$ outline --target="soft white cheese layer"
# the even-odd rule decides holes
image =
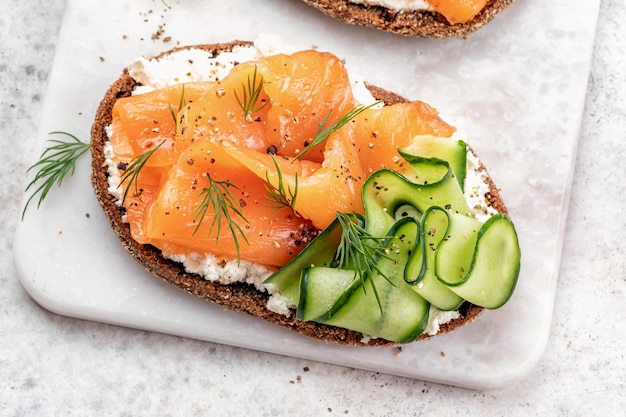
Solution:
[[[485,182],[486,178],[486,172],[479,170],[480,165],[480,161],[473,153],[468,150],[467,155],[467,162],[466,175],[464,187],[464,195],[469,207],[479,221],[484,222],[498,211],[489,205],[485,195],[489,192],[489,185]]]
[[[396,10],[415,10],[434,11],[434,9],[427,1],[423,0],[349,0],[353,3],[366,5],[381,6],[389,9]]]
[[[142,58],[133,61],[129,68],[129,75],[142,84],[135,90],[134,94],[144,93],[179,83],[198,81],[216,81],[224,78],[237,62],[243,62],[279,53],[294,53],[294,48],[284,44],[278,36],[265,35],[258,38],[252,47],[235,47],[232,52],[225,52],[215,57],[209,52],[197,49],[185,49],[167,56],[158,60]],[[288,299],[277,292],[274,286],[262,283],[273,272],[266,267],[246,261],[226,260],[207,254],[190,253],[185,255],[171,254],[163,252],[163,256],[183,265],[187,272],[198,274],[207,280],[227,284],[234,282],[243,282],[254,285],[259,291],[266,291],[271,295],[267,304],[269,310],[285,315],[290,315],[294,306]],[[488,187],[484,182],[484,175],[478,171],[479,160],[468,151],[465,193],[469,204],[478,219],[483,221],[496,211],[487,206],[485,197]],[[109,175],[109,192],[121,202],[122,194],[119,171],[113,159],[113,149],[108,142],[104,148]],[[431,306],[428,325],[424,333],[431,335],[437,334],[441,325],[459,317],[458,311],[444,312]],[[364,105],[372,104],[376,100],[366,88],[363,78],[353,73],[349,73],[355,98]],[[427,4],[423,1],[402,0],[398,1],[388,0],[373,0],[368,3],[377,3],[412,4],[411,8]],[[109,128],[107,134],[111,133]]]
[[[239,261],[235,260],[225,260],[208,253],[201,254],[193,252],[184,255],[162,252],[163,256],[176,262],[183,264],[187,272],[197,274],[203,277],[207,280],[220,283],[226,285],[236,282],[244,282],[253,285],[260,291],[264,291],[263,281],[269,277],[272,272],[265,266],[243,260]]]
[[[460,313],[456,310],[450,311],[443,311],[431,305],[429,313],[429,320],[426,328],[423,333],[432,336],[436,335],[440,331],[440,326],[452,320],[460,317]]]

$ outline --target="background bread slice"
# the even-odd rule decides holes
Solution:
[[[363,345],[363,335],[357,332],[311,322],[300,322],[293,315],[289,317],[265,309],[268,294],[259,292],[251,285],[240,283],[225,285],[207,281],[198,275],[186,272],[181,264],[174,262],[163,257],[158,249],[150,245],[139,244],[131,237],[129,225],[123,221],[124,209],[117,205],[115,198],[108,191],[108,178],[104,146],[108,139],[106,129],[111,124],[113,106],[119,98],[129,96],[138,83],[129,76],[126,68],[121,75],[108,89],[97,110],[91,133],[92,183],[95,194],[111,226],[124,248],[142,265],[154,275],[194,295],[230,310],[240,311],[308,336],[330,343],[353,345]],[[474,320],[484,310],[480,307],[465,303],[460,309],[461,317],[441,326],[439,334],[449,332]],[[407,101],[400,96],[379,87],[368,85],[374,96],[388,104]],[[193,47],[218,53],[230,50],[236,45],[248,45],[252,43],[241,41],[234,41],[229,43],[198,45]],[[490,204],[500,212],[507,212],[503,203],[493,182],[487,176],[487,182],[491,190],[488,197]],[[370,339],[366,343],[370,345],[394,345],[394,343],[380,339]],[[176,48],[159,55],[157,58],[180,49]],[[418,339],[426,339],[430,336],[424,335]],[[480,169],[486,169],[481,165]]]
[[[401,11],[388,9],[380,6],[372,6],[353,3],[349,0],[302,0],[307,4],[317,9],[323,13],[346,23],[374,28],[402,35],[433,38],[465,37],[491,21],[504,10],[512,4],[514,0],[490,0],[482,11],[468,23],[451,25],[441,14],[427,11]]]

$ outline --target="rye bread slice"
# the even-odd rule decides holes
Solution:
[[[514,2],[514,0],[490,0],[483,9],[470,21],[463,24],[450,24],[444,16],[436,12],[415,10],[395,10],[380,6],[366,5],[354,3],[349,0],[303,0],[304,2],[329,16],[350,24],[368,27],[403,35],[430,38],[447,38],[458,37],[465,38],[491,21]]]
[[[132,238],[129,225],[123,221],[124,209],[116,204],[116,198],[109,193],[108,177],[104,147],[108,139],[106,129],[111,124],[113,106],[119,98],[131,95],[134,88],[139,85],[124,69],[121,75],[108,89],[97,110],[91,132],[92,184],[97,198],[113,230],[124,248],[147,270],[155,276],[196,296],[221,306],[225,309],[243,312],[308,336],[330,343],[348,345],[392,346],[396,344],[379,338],[365,339],[361,333],[331,326],[310,322],[303,322],[296,319],[294,313],[289,317],[268,310],[265,305],[270,295],[259,291],[252,285],[241,283],[225,285],[208,281],[196,274],[186,272],[182,264],[166,259],[156,247],[138,243]],[[459,309],[460,317],[440,326],[439,334],[450,332],[475,320],[484,309],[466,302]],[[252,45],[248,41],[234,41],[229,43],[198,45],[172,49],[156,57],[158,58],[184,48],[197,48],[217,53],[230,50],[237,45]],[[373,95],[388,104],[407,101],[403,97],[379,87],[367,85]],[[506,213],[506,209],[493,182],[487,175],[486,181],[490,188],[487,198],[492,206],[498,211]],[[417,340],[424,340],[432,336],[423,335]],[[486,170],[481,164],[480,170]]]

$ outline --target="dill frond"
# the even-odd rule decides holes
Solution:
[[[67,174],[72,175],[75,171],[76,163],[79,158],[89,150],[91,144],[82,142],[75,136],[66,132],[54,131],[49,134],[55,134],[64,135],[72,139],[67,141],[57,140],[49,140],[53,145],[46,148],[40,157],[39,161],[28,168],[27,173],[34,169],[39,169],[31,182],[26,186],[25,193],[39,185],[28,199],[22,213],[22,219],[23,219],[27,209],[32,200],[39,194],[39,198],[37,204],[38,209],[47,196],[50,190],[55,184],[60,187]]]

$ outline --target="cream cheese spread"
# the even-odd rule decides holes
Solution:
[[[141,94],[175,84],[198,81],[219,81],[227,75],[237,62],[245,62],[280,53],[290,54],[296,50],[282,43],[279,37],[266,35],[261,37],[251,46],[236,46],[229,52],[223,52],[214,57],[211,52],[195,48],[183,49],[174,53],[158,58],[139,58],[132,62],[129,68],[129,75],[143,85],[135,89],[134,94]]]
[[[485,182],[486,178],[486,174],[484,170],[480,171],[480,161],[469,149],[467,152],[467,162],[466,175],[464,187],[464,195],[469,207],[478,221],[484,222],[498,211],[489,205],[485,195],[489,192],[489,185]]]
[[[366,5],[379,6],[394,10],[401,10],[424,11],[434,11],[434,9],[427,1],[423,0],[349,0],[353,3]]]
[[[198,49],[184,49],[158,59],[139,58],[129,66],[129,75],[142,84],[135,89],[134,94],[144,93],[179,83],[198,81],[217,81],[225,77],[237,62],[242,62],[280,53],[292,54],[295,50],[282,42],[278,36],[264,35],[255,41],[254,46],[237,46],[230,52],[225,52],[215,56],[206,51]],[[264,266],[241,260],[224,260],[209,254],[188,253],[184,255],[163,253],[163,256],[183,265],[187,272],[197,274],[210,281],[228,284],[235,282],[243,282],[253,285],[260,291],[266,291],[271,295],[266,306],[270,310],[285,315],[292,314],[294,306],[289,299],[278,293],[273,285],[266,285],[262,282],[274,272]],[[488,187],[484,181],[484,174],[478,170],[481,162],[468,150],[465,196],[478,219],[483,221],[495,212],[487,203],[485,197]],[[108,141],[104,148],[109,176],[109,191],[121,205],[122,195],[119,171],[113,159],[113,149]],[[443,311],[431,306],[429,321],[425,333],[432,336],[438,332],[441,325],[459,317],[459,311]],[[353,73],[349,73],[355,97],[362,105],[372,104],[375,100],[366,87],[363,78]],[[377,3],[392,4],[396,7],[429,7],[425,1],[417,0],[366,0],[371,4]],[[111,134],[109,127],[107,134]]]
[[[458,310],[448,311],[443,311],[431,305],[429,313],[429,320],[426,328],[423,333],[432,336],[436,335],[440,331],[440,326],[452,320],[460,317],[460,314]]]
[[[184,255],[178,254],[170,254],[162,252],[163,256],[174,261],[184,265],[187,272],[197,274],[210,281],[226,285],[236,282],[243,282],[253,285],[259,290],[264,291],[263,281],[271,275],[272,271],[265,266],[242,260],[225,260],[217,257],[211,254],[201,254],[193,252]]]

